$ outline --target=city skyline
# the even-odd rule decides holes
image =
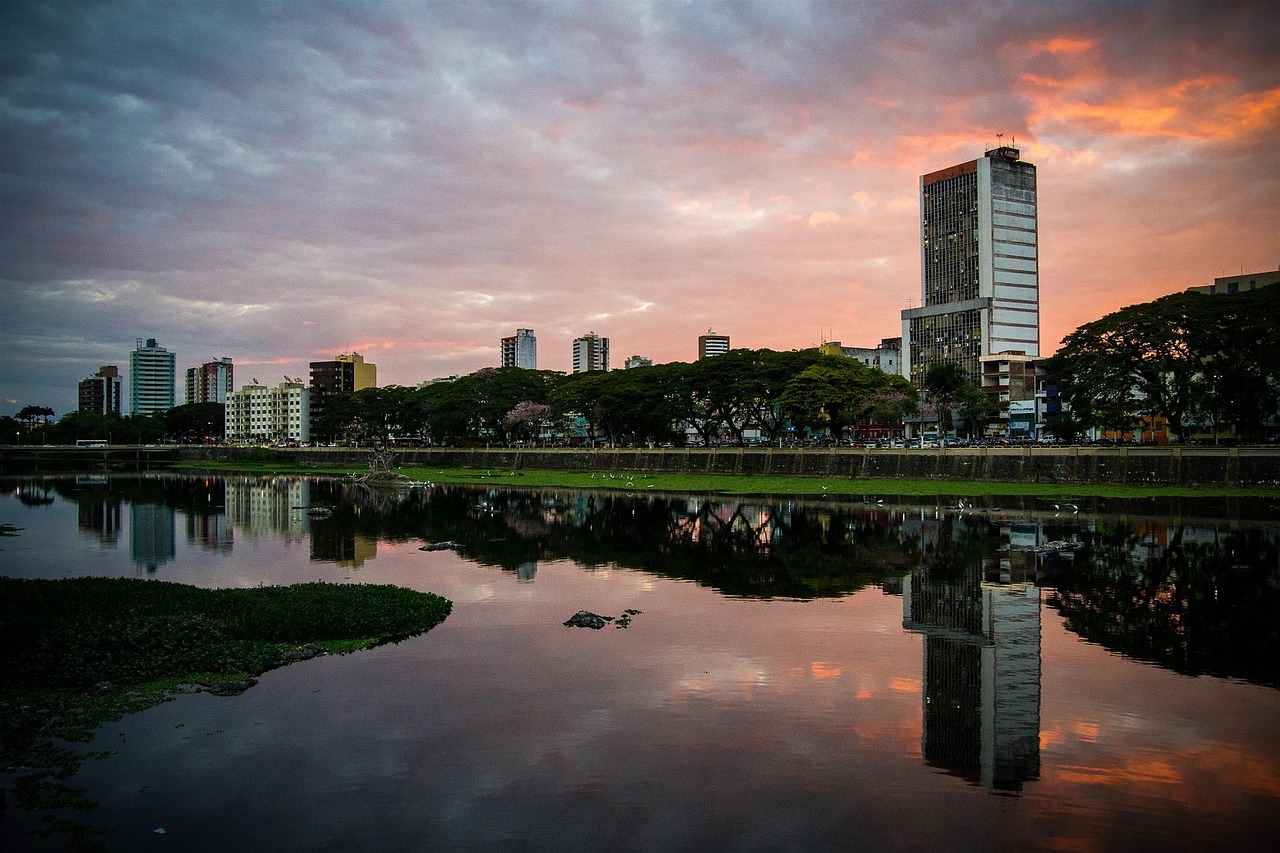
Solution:
[[[0,379],[0,415],[34,404],[73,411],[77,382],[104,364],[122,364],[136,337],[156,337],[188,368],[219,352],[232,356],[242,377],[305,376],[308,363],[355,350],[379,365],[380,384],[408,384],[499,364],[499,337],[520,326],[539,330],[543,369],[569,371],[573,339],[589,328],[659,362],[690,360],[690,344],[705,328],[731,329],[734,346],[785,350],[818,345],[827,336],[862,347],[898,333],[901,311],[920,304],[918,176],[1014,143],[1039,172],[1041,354],[1052,354],[1064,334],[1111,311],[1242,271],[1275,269],[1280,70],[1271,59],[1280,16],[1266,3],[936,3],[537,4],[406,3],[164,8],[8,4],[0,12],[8,49],[0,74],[7,167],[1,177],[0,275],[12,306],[0,326],[14,359]]]

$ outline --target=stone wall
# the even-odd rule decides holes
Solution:
[[[408,449],[397,452],[396,464],[402,466],[649,472],[963,480],[1042,483],[1258,487],[1280,489],[1280,450],[1274,448],[1154,447],[1053,447],[966,449],[774,449],[768,448],[567,450],[563,449]],[[314,448],[285,451],[305,464],[364,464],[362,451],[337,448]],[[217,458],[232,458],[243,452],[233,448],[192,449],[183,455],[194,456],[204,453]]]

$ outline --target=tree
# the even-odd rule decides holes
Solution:
[[[889,389],[890,381],[888,376],[853,359],[832,355],[822,357],[791,380],[779,400],[781,406],[795,424],[814,430],[829,429],[833,438],[841,439],[845,428],[869,410],[876,395]]]
[[[1203,351],[1205,324],[1203,318],[1217,309],[1214,301],[1234,298],[1186,291],[1122,309],[1081,327],[1064,338],[1062,349],[1049,361],[1050,370],[1063,382],[1063,394],[1073,409],[1100,427],[1124,428],[1144,416],[1164,415],[1171,432],[1181,436],[1188,415],[1205,408],[1203,374],[1207,353]]]
[[[961,365],[952,363],[939,363],[930,367],[923,382],[923,390],[926,403],[937,415],[940,436],[952,431],[954,412],[966,403],[967,394],[964,390],[966,386],[972,387],[965,370]]]
[[[182,405],[172,408],[163,413],[167,433],[177,441],[185,443],[202,443],[206,441],[220,441],[225,434],[225,405],[217,402],[207,402]]]
[[[528,401],[522,401],[504,416],[503,421],[509,435],[517,435],[523,439],[535,441],[539,438],[543,424],[549,419],[552,409],[549,405]]]

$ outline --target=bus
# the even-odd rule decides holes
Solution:
[[[104,448],[108,446],[108,441],[103,439],[76,439],[76,448]]]

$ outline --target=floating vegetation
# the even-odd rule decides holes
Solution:
[[[13,805],[44,814],[45,833],[62,835],[73,849],[93,849],[92,839],[104,830],[67,817],[97,806],[67,782],[87,759],[106,757],[75,746],[89,742],[100,725],[195,690],[229,697],[250,688],[263,672],[324,654],[345,653],[399,641],[429,630],[449,616],[452,602],[435,595],[392,586],[311,583],[290,586],[208,590],[180,584],[134,579],[84,578],[61,580],[24,580],[0,577],[0,690],[0,767],[12,781]]]

